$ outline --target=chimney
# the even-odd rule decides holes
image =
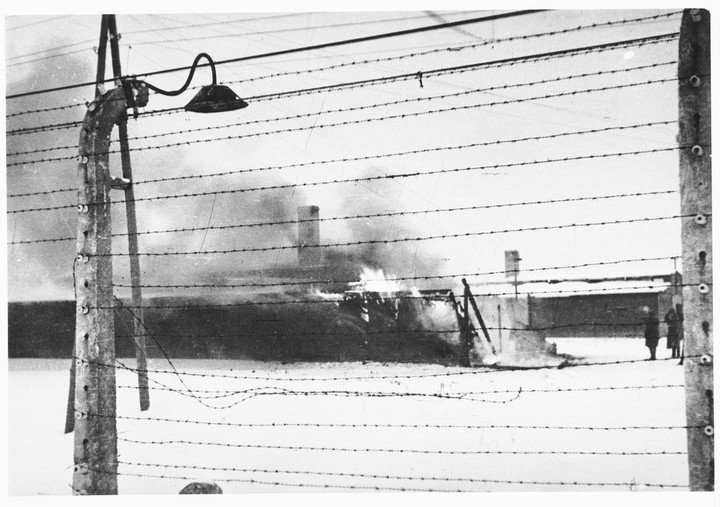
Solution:
[[[308,245],[316,245],[320,243],[319,218],[319,206],[300,206],[298,209],[298,261],[300,266],[316,266],[322,264],[322,252],[320,248],[304,248]]]

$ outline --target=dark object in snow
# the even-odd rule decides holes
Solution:
[[[644,334],[646,347],[650,350],[650,360],[656,360],[656,350],[659,340],[659,319],[653,310],[650,309],[645,319],[645,330]]]
[[[222,489],[218,485],[214,483],[202,482],[193,482],[184,487],[178,494],[223,494]]]

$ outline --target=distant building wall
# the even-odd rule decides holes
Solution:
[[[370,333],[357,311],[345,311],[333,305],[289,305],[280,312],[275,305],[223,306],[193,312],[177,306],[184,302],[195,305],[205,301],[189,298],[155,298],[146,301],[153,306],[171,308],[150,308],[146,313],[146,324],[171,357],[215,357],[278,360],[361,360],[438,362],[447,364],[456,358],[456,352],[446,333],[395,333],[396,324],[391,311],[386,316],[374,310]],[[543,335],[550,337],[643,337],[644,306],[656,310],[661,320],[674,301],[672,289],[659,293],[611,294],[540,298],[480,298],[477,302],[495,348],[506,353],[514,340],[513,329],[546,329]],[[8,357],[71,357],[74,341],[75,301],[52,301],[32,303],[8,303]],[[131,338],[132,316],[127,312],[117,312],[115,320],[116,352],[119,357],[134,356],[134,345]],[[407,328],[419,327],[400,307],[397,320]],[[152,338],[148,344],[150,357],[162,357]],[[457,325],[451,319],[447,329],[454,329]],[[661,337],[666,333],[665,325],[661,323]],[[527,335],[523,334],[522,343],[529,343]],[[534,336],[531,343],[542,343]]]
[[[8,303],[8,351],[9,357],[32,357],[36,358],[51,357],[71,358],[74,344],[75,314],[76,305],[74,301],[56,301],[54,302],[26,302]]]
[[[316,266],[322,264],[322,250],[319,248],[306,248],[307,245],[318,245],[320,241],[319,212],[319,206],[302,206],[298,208],[298,261],[301,266]]]
[[[545,354],[550,350],[543,331],[535,329],[532,319],[530,298],[524,297],[517,298],[484,296],[476,299],[479,311],[488,330],[488,335],[496,352],[500,353],[507,357],[525,357],[537,354]],[[483,336],[479,339],[482,343]]]
[[[662,320],[672,301],[672,294],[651,292],[651,293],[602,294],[580,295],[561,297],[532,298],[530,304],[530,315],[532,327],[539,328],[547,328],[545,335],[559,337],[604,337],[608,336],[627,337],[642,337],[644,333],[644,307],[654,310]]]
[[[375,312],[371,330],[356,311],[347,311],[333,304],[309,305],[251,305],[203,306],[218,300],[177,298],[152,298],[144,301],[151,306],[144,314],[146,325],[152,336],[147,339],[148,357],[163,358],[163,351],[173,358],[197,358],[246,359],[276,361],[384,361],[455,364],[459,363],[456,349],[443,333],[399,332],[392,312],[388,315]],[[75,318],[75,301],[49,301],[33,303],[9,303],[9,358],[71,358],[73,353]],[[131,337],[133,320],[129,312],[119,310],[115,315],[116,351],[117,357],[134,357],[134,345]]]

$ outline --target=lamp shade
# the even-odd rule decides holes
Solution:
[[[230,111],[244,108],[249,105],[227,86],[214,84],[212,85],[203,86],[185,107],[186,111],[201,113],[209,113]]]

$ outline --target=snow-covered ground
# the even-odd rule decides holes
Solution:
[[[478,394],[471,399],[305,395],[263,395],[243,400],[239,394],[202,401],[222,407],[237,402],[231,409],[207,408],[193,398],[169,391],[151,390],[151,410],[140,413],[135,388],[119,388],[118,415],[126,417],[177,419],[221,423],[319,423],[496,426],[483,428],[259,426],[246,427],[125,419],[118,419],[119,438],[163,443],[142,444],[119,441],[119,462],[170,465],[161,467],[120,464],[120,473],[184,478],[119,476],[120,494],[175,494],[194,478],[215,480],[226,493],[257,492],[319,491],[308,485],[479,491],[651,490],[659,488],[642,484],[687,485],[686,439],[684,429],[637,429],[615,430],[506,428],[501,426],[683,426],[685,419],[682,387],[616,390],[593,390],[600,387],[682,385],[684,372],[675,360],[530,371],[496,371],[465,375],[443,375],[468,370],[434,365],[335,363],[285,365],[259,362],[175,360],[177,370],[196,373],[269,376],[273,381],[209,377],[185,377],[186,385],[195,390],[241,390],[266,387],[297,391],[354,391],[443,394],[505,390],[510,392]],[[70,360],[11,360],[9,368],[9,491],[11,495],[71,494],[73,435],[63,435]],[[553,339],[560,353],[572,354],[589,363],[646,358],[647,352],[641,339]],[[681,452],[663,455],[571,454],[576,451],[603,452]],[[173,374],[152,374],[151,378],[172,387],[184,389]],[[118,370],[118,386],[135,386],[135,378],[129,371]],[[312,381],[297,379],[374,376],[392,378]],[[285,470],[304,473],[275,473],[220,470],[216,468]],[[356,451],[265,448],[261,446],[314,447],[352,449]],[[624,483],[618,486],[572,486],[574,482]],[[236,445],[220,446],[168,443],[178,440]],[[152,359],[150,369],[169,369],[166,360]],[[329,474],[423,477],[415,480]],[[590,390],[539,392],[535,389],[590,388]],[[570,454],[524,454],[523,451],[556,451]],[[571,484],[522,484],[514,481],[562,482]],[[661,347],[658,358],[667,358],[670,352]],[[401,377],[420,374],[440,375],[416,378]],[[381,452],[376,449],[401,449],[405,452]]]

